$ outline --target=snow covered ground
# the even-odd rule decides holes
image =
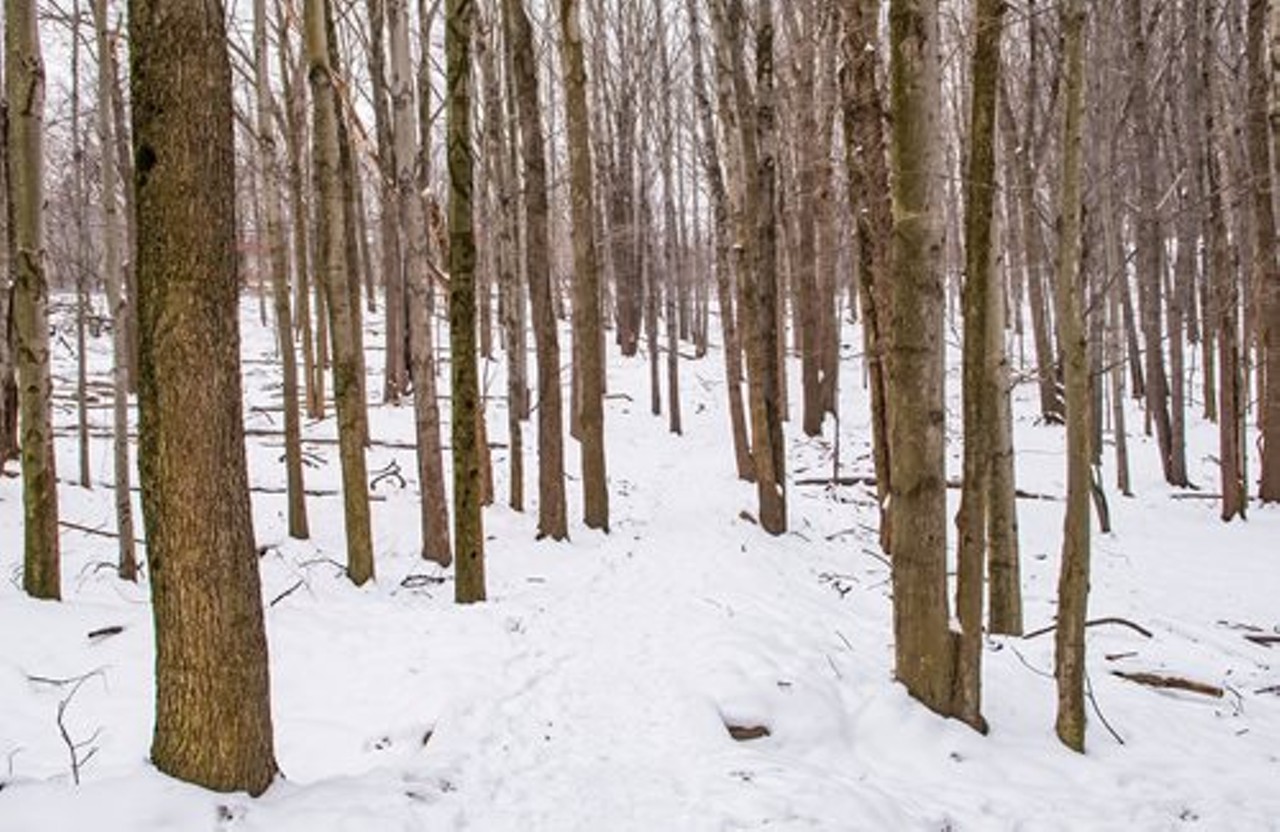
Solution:
[[[161,775],[146,762],[152,718],[152,638],[147,589],[113,577],[114,541],[64,528],[63,603],[32,602],[20,592],[21,502],[17,479],[0,481],[0,611],[0,832],[200,830],[479,830],[1280,829],[1280,653],[1244,639],[1249,627],[1280,632],[1280,510],[1254,508],[1248,522],[1222,525],[1212,500],[1173,500],[1160,478],[1150,440],[1132,437],[1136,498],[1109,493],[1114,532],[1095,536],[1090,616],[1122,616],[1152,631],[1150,639],[1119,625],[1089,629],[1089,677],[1098,710],[1091,710],[1085,757],[1065,751],[1053,735],[1052,637],[988,639],[984,660],[988,738],[918,707],[893,680],[889,577],[875,539],[874,496],[865,488],[794,487],[789,491],[791,532],[773,540],[739,514],[754,506],[754,491],[733,478],[720,351],[681,366],[685,435],[676,438],[648,411],[647,362],[610,357],[610,397],[605,415],[613,528],[608,536],[581,527],[576,444],[567,444],[572,543],[534,542],[536,516],[506,509],[506,451],[493,451],[498,504],[487,511],[489,603],[455,607],[448,575],[419,560],[414,452],[377,446],[370,453],[371,472],[397,462],[408,483],[380,482],[374,507],[378,581],[358,590],[343,578],[340,499],[310,498],[311,542],[286,538],[282,494],[254,496],[270,648],[277,757],[285,776],[260,799],[206,792]],[[1027,626],[1030,631],[1053,621],[1062,504],[1019,501]],[[1031,386],[1016,390],[1019,486],[1056,495],[1063,492],[1062,429],[1034,424]],[[273,340],[247,299],[243,314],[248,427],[270,431],[280,426]],[[868,431],[856,332],[849,329],[842,379],[841,472],[869,472]],[[92,528],[113,529],[110,490],[61,489],[63,519]],[[810,441],[788,427],[790,476],[820,476],[832,470],[831,421],[824,439]],[[1222,686],[1224,698],[1151,689],[1114,677],[1112,670],[1154,671]],[[1192,476],[1209,491],[1216,489],[1215,427],[1195,421],[1189,435]],[[283,487],[280,439],[255,435],[248,450],[252,483]],[[69,737],[95,751],[75,787],[56,714],[70,687],[50,682],[91,673],[63,713]],[[412,440],[411,406],[372,408],[375,439]],[[308,488],[338,489],[336,447],[309,444]],[[58,425],[72,425],[72,356],[64,341],[57,346]],[[772,736],[740,743],[729,738],[724,722],[768,725]],[[93,443],[93,475],[110,481],[110,443],[103,437]],[[75,477],[75,438],[59,439],[60,475]],[[490,440],[506,441],[504,403],[490,402]],[[534,428],[525,430],[529,492],[536,499]],[[106,335],[93,341],[95,368],[103,379],[110,345]],[[953,401],[950,454],[958,471],[959,409]],[[333,418],[305,427],[310,438],[333,437]],[[490,391],[505,390],[496,364],[489,368]],[[93,409],[93,423],[109,429],[110,410]],[[381,373],[381,352],[369,352],[370,373]],[[124,627],[116,636],[87,636],[108,625]],[[791,365],[792,401],[797,402],[798,366]]]

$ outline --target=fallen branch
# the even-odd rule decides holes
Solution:
[[[268,606],[272,607],[292,594],[298,589],[304,585],[304,581],[299,579],[290,587],[277,595],[270,601]]]
[[[1155,688],[1183,690],[1215,698],[1223,698],[1224,690],[1220,687],[1180,677],[1163,675],[1146,672],[1134,672],[1112,671],[1112,674],[1125,680]]]
[[[1244,638],[1253,643],[1270,648],[1274,644],[1280,644],[1280,635],[1260,634],[1245,634]]]
[[[1127,619],[1119,617],[1103,617],[1086,621],[1085,628],[1106,624],[1123,626],[1133,630],[1146,638],[1153,638],[1153,633],[1145,628]],[[1026,634],[1022,638],[1026,640],[1040,636],[1056,630],[1057,622]]]

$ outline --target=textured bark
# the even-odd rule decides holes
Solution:
[[[861,309],[871,411],[873,461],[880,514],[880,543],[885,552],[891,551],[892,527],[889,497],[892,481],[886,362],[891,311],[890,298],[889,249],[893,223],[882,99],[877,77],[880,61],[880,0],[845,0],[843,49],[845,66],[842,76],[843,118],[850,205],[858,208],[855,214],[859,278],[858,290]]]
[[[306,0],[304,7],[305,42],[313,109],[312,152],[318,204],[316,230],[316,272],[323,288],[332,338],[334,396],[338,419],[339,454],[342,470],[348,577],[358,586],[373,578],[374,568],[365,453],[362,390],[359,380],[361,365],[354,353],[354,324],[347,277],[347,252],[339,137],[339,113],[334,89],[335,72],[331,62],[327,26],[327,0]]]
[[[132,0],[129,12],[139,231],[138,267],[140,335],[139,464],[156,640],[156,718],[150,758],[161,771],[209,788],[261,794],[275,777],[266,643],[244,447],[240,366],[231,77],[222,12],[219,6],[162,0]]]
[[[715,122],[704,67],[700,25],[695,0],[686,0],[690,29],[690,47],[692,54],[693,93],[702,133],[702,158],[710,190],[715,251],[714,264],[717,298],[721,321],[731,433],[738,479],[751,480],[754,475],[747,432],[742,390],[742,350],[739,338],[732,287],[732,265],[729,248],[729,200],[720,159]]]
[[[549,242],[550,219],[547,198],[547,170],[539,103],[540,97],[531,26],[521,0],[503,0],[504,23],[511,60],[519,117],[519,130],[524,177],[526,268],[537,358],[539,501],[538,534],[560,541],[568,537],[564,476],[563,425],[559,338],[553,297]]]
[[[578,409],[581,432],[584,521],[588,527],[609,531],[609,512],[604,442],[603,405],[603,353],[600,342],[599,269],[593,232],[594,214],[592,203],[592,165],[586,92],[586,77],[579,3],[575,0],[560,0],[559,4],[569,157],[574,273],[573,329],[582,399]]]
[[[890,13],[893,197],[894,220],[890,253],[891,311],[888,390],[889,442],[891,447],[892,565],[896,675],[912,696],[937,713],[950,714],[954,660],[948,610],[946,566],[946,505],[943,311],[945,306],[942,257],[941,152],[938,0],[891,0]]]
[[[100,147],[105,149],[100,165],[103,217],[104,274],[112,325],[112,364],[113,398],[112,406],[114,497],[116,513],[118,556],[116,569],[122,580],[136,580],[137,566],[133,512],[130,490],[132,471],[130,460],[128,427],[128,333],[133,299],[126,296],[119,246],[124,241],[116,196],[118,189],[118,172],[109,150],[115,146],[115,124],[111,92],[112,80],[115,76],[114,57],[108,29],[106,0],[94,0],[92,8],[98,57],[98,124]]]
[[[448,207],[450,292],[449,297],[452,409],[452,449],[454,497],[454,533],[457,557],[454,597],[459,604],[485,601],[484,544],[482,513],[481,455],[478,445],[481,404],[477,368],[475,272],[476,259],[473,224],[473,166],[470,140],[471,102],[471,36],[475,7],[471,0],[446,0],[446,70],[447,152],[450,195]]]
[[[988,496],[992,480],[991,435],[996,417],[995,399],[1001,394],[993,376],[991,328],[999,323],[990,320],[991,296],[999,293],[994,285],[995,126],[1004,0],[977,0],[973,14],[975,42],[971,66],[971,90],[964,219],[965,279],[963,290],[963,475],[961,501],[956,520],[958,536],[956,606],[959,623],[953,705],[955,716],[984,734],[988,726],[981,712],[981,674],[984,574],[987,552]]]
[[[1262,425],[1261,470],[1259,497],[1264,502],[1280,502],[1280,266],[1277,255],[1269,117],[1273,78],[1265,57],[1265,38],[1274,0],[1248,0],[1246,55],[1248,78],[1248,109],[1247,138],[1249,161],[1251,169],[1254,219],[1253,282],[1260,303],[1257,311],[1260,331],[1262,376],[1264,380],[1261,405]]]
[[[1058,331],[1065,372],[1067,436],[1067,500],[1058,592],[1058,609],[1055,650],[1055,671],[1058,695],[1056,729],[1059,739],[1073,751],[1084,752],[1085,727],[1084,702],[1085,640],[1090,551],[1091,435],[1089,393],[1090,381],[1081,298],[1082,150],[1085,88],[1084,77],[1084,33],[1085,13],[1082,0],[1067,0],[1062,10],[1064,79],[1060,231],[1057,260]]]
[[[14,336],[19,404],[24,537],[23,589],[34,598],[60,599],[60,566],[54,437],[52,427],[50,357],[47,308],[48,297],[43,240],[43,139],[44,69],[38,36],[34,0],[5,0],[5,46],[9,203],[12,247],[10,256],[14,282],[10,313]]]
[[[288,277],[288,258],[282,218],[281,193],[282,189],[274,125],[274,103],[270,88],[267,48],[266,0],[254,0],[254,40],[256,79],[257,155],[263,178],[262,200],[265,204],[266,239],[271,275],[278,344],[281,355],[285,458],[287,489],[288,532],[293,538],[304,539],[309,537],[303,471],[296,354],[293,339],[293,322]],[[124,463],[127,468],[127,451]]]

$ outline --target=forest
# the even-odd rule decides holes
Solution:
[[[3,0],[0,126],[0,830],[559,830],[1275,828],[1280,821],[1280,607],[1280,273],[1274,184],[1280,159],[1280,3],[1252,0]]]

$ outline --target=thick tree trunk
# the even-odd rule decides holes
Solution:
[[[609,531],[609,507],[605,461],[603,397],[603,353],[600,342],[599,269],[593,232],[592,173],[582,27],[578,0],[560,0],[559,4],[570,172],[571,210],[573,219],[574,279],[573,327],[579,371],[581,402],[578,410],[582,437],[582,469],[585,523],[588,527]]]
[[[504,25],[511,62],[519,116],[519,132],[524,174],[524,190],[526,273],[529,289],[537,362],[539,496],[538,535],[561,541],[568,537],[564,473],[564,426],[561,385],[559,340],[553,295],[549,241],[550,219],[548,204],[546,158],[541,120],[540,97],[531,26],[521,0],[503,0]]]
[[[11,321],[15,334],[16,369],[19,399],[24,541],[23,589],[34,598],[60,599],[60,572],[57,482],[51,407],[51,378],[48,321],[48,297],[43,240],[43,137],[44,73],[34,0],[5,0],[5,51],[10,203],[11,267],[14,276]]]
[[[135,0],[129,11],[139,230],[138,267],[140,329],[139,464],[156,640],[156,718],[150,759],[165,773],[217,790],[262,793],[275,777],[266,641],[243,436],[239,339],[231,75],[222,10],[217,5],[166,0]],[[173,222],[174,217],[193,217],[199,222]]]
[[[361,365],[354,353],[354,320],[348,288],[342,177],[340,163],[339,118],[327,30],[327,0],[306,0],[304,7],[307,63],[313,104],[313,160],[318,203],[317,220],[316,271],[320,278],[332,333],[334,394],[338,418],[339,452],[342,470],[348,577],[358,586],[373,578],[374,568],[364,438],[362,388],[359,382]]]
[[[1057,261],[1058,330],[1065,371],[1067,436],[1067,500],[1059,582],[1055,654],[1055,672],[1058,694],[1056,729],[1059,739],[1073,751],[1084,752],[1085,727],[1084,704],[1085,639],[1090,551],[1091,436],[1089,394],[1090,381],[1081,298],[1082,152],[1085,86],[1084,79],[1084,11],[1082,0],[1067,0],[1061,12],[1064,35],[1064,80],[1060,231]]]
[[[889,442],[891,447],[892,565],[896,675],[912,696],[939,714],[950,715],[954,654],[948,620],[946,561],[946,506],[943,314],[945,306],[942,257],[941,150],[938,0],[891,0],[890,13],[893,194],[894,218],[890,258],[891,313],[888,390]]]

